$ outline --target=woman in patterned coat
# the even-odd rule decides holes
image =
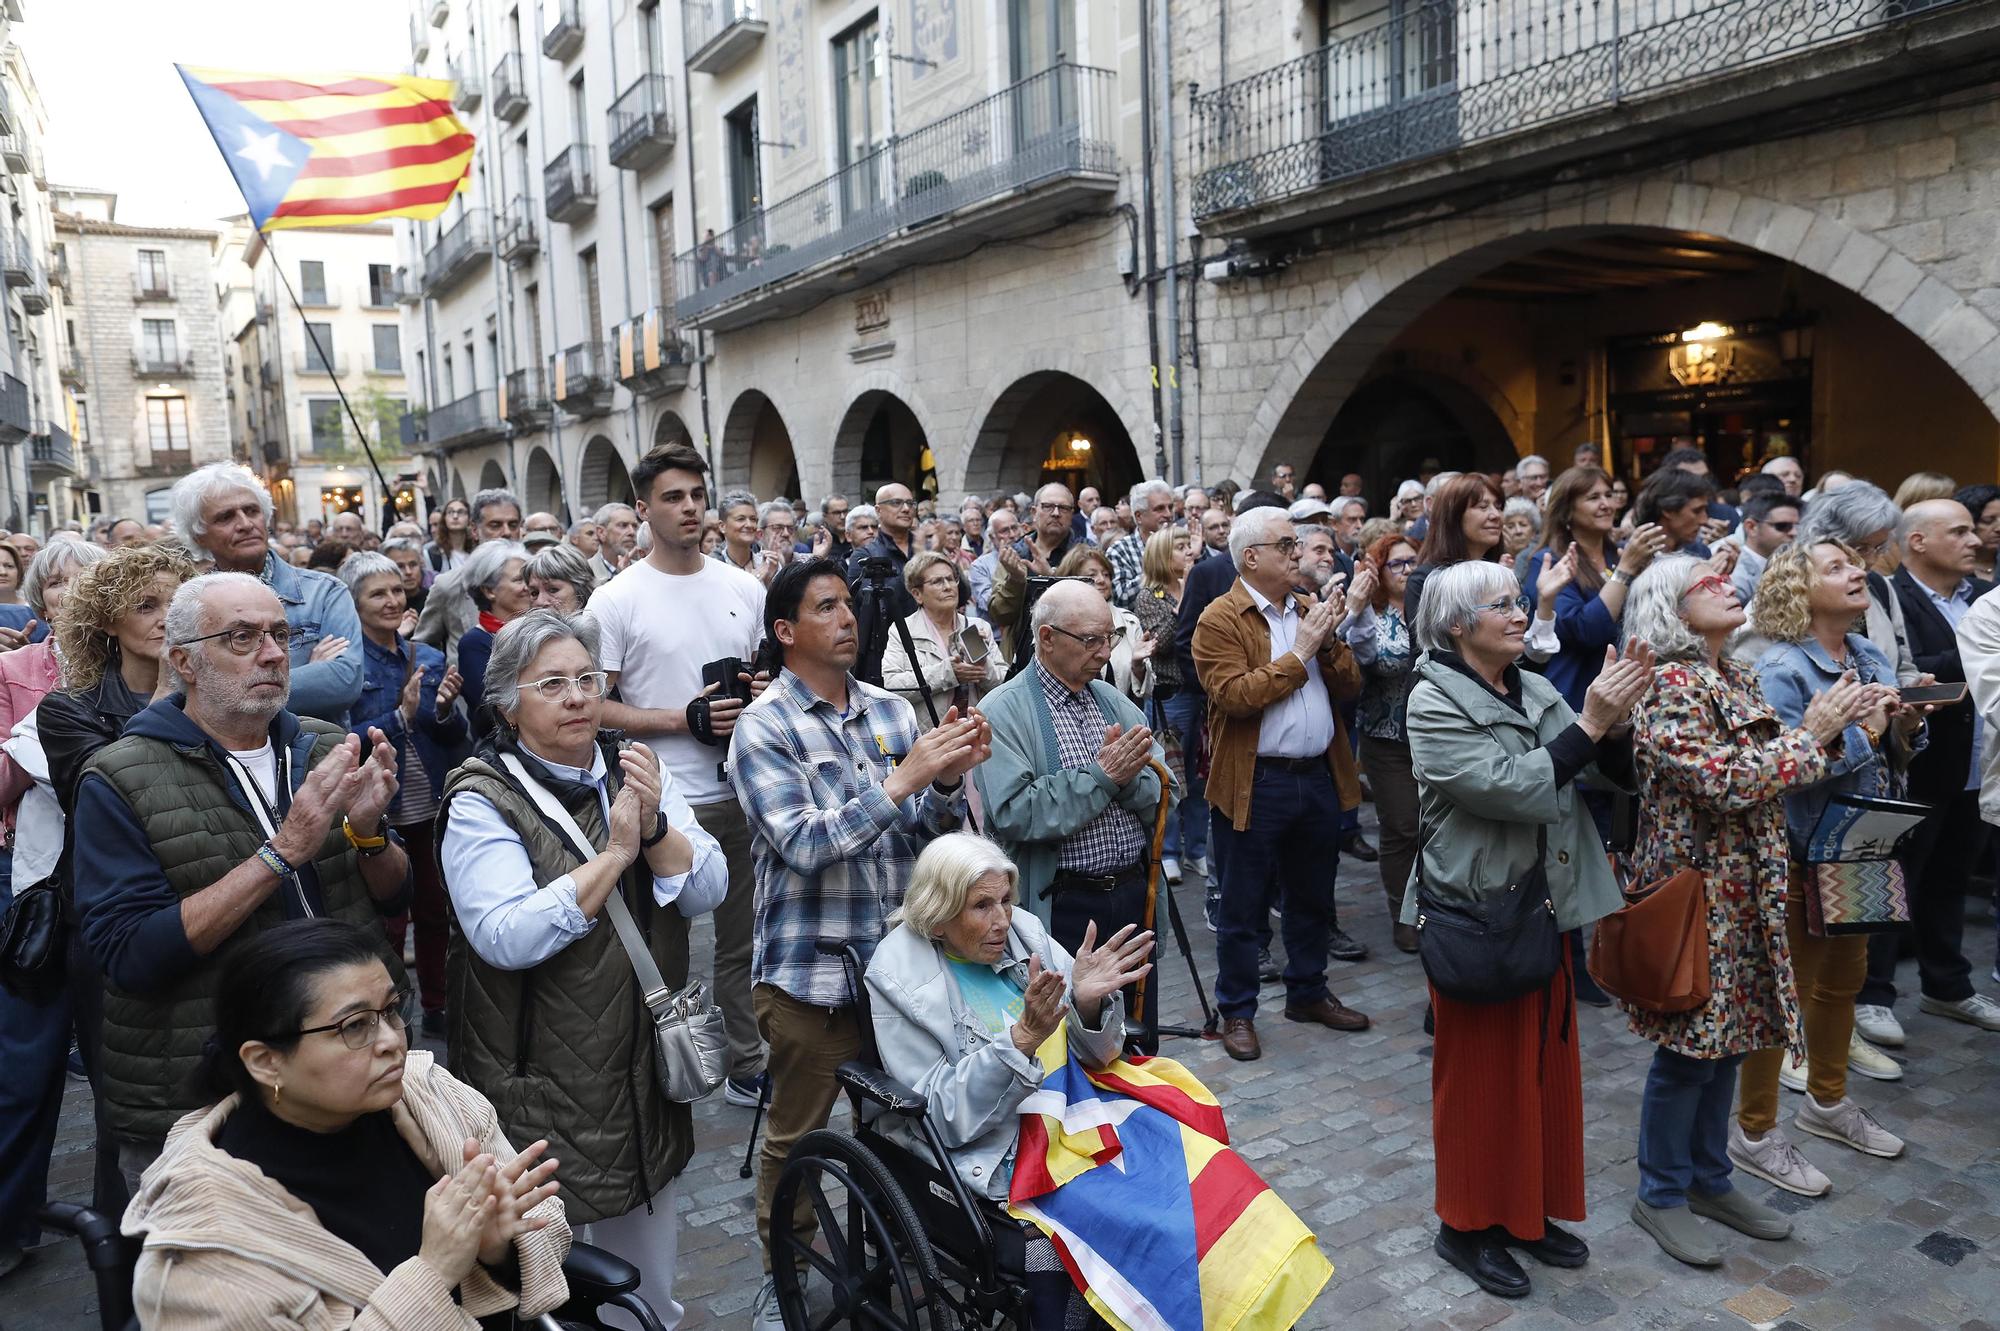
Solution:
[[[1625,633],[1653,644],[1659,662],[1651,690],[1636,712],[1634,745],[1641,792],[1639,836],[1632,866],[1633,882],[1655,882],[1693,865],[1705,871],[1711,998],[1693,1011],[1658,1015],[1624,1004],[1635,1032],[1658,1045],[1642,1099],[1638,1156],[1640,1185],[1632,1216],[1671,1256],[1695,1266],[1720,1266],[1722,1252],[1695,1216],[1704,1216],[1758,1239],[1779,1240],[1791,1234],[1790,1221],[1731,1187],[1727,1145],[1737,1066],[1749,1052],[1799,1043],[1800,1019],[1786,931],[1787,847],[1782,797],[1788,790],[1823,779],[1844,727],[1864,700],[1860,686],[1850,683],[1815,697],[1798,728],[1786,728],[1765,700],[1756,672],[1727,661],[1722,645],[1746,618],[1728,579],[1690,556],[1665,556],[1637,576],[1624,622]]]

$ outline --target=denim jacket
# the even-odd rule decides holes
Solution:
[[[462,702],[455,702],[444,718],[437,717],[435,694],[446,669],[443,653],[426,644],[400,640],[396,651],[362,638],[365,671],[363,685],[353,713],[352,731],[366,742],[369,728],[379,728],[397,751],[399,782],[407,784],[413,774],[409,768],[411,741],[415,742],[416,754],[434,792],[442,792],[448,775],[468,751],[468,726]],[[404,728],[398,704],[413,653],[414,668],[424,673],[414,732]]]
[[[279,599],[292,632],[289,653],[291,659],[289,711],[346,726],[362,685],[362,633],[352,596],[337,578],[318,570],[300,569],[279,559],[275,550],[267,553],[262,579]],[[346,637],[349,645],[338,658],[313,664],[309,654],[324,637]]]
[[[1902,793],[1902,776],[1912,756],[1926,745],[1927,737],[1921,730],[1912,742],[1903,741],[1892,726],[1877,749],[1857,721],[1843,732],[1841,753],[1829,756],[1826,779],[1794,790],[1784,796],[1787,829],[1795,860],[1830,802],[1837,794],[1896,799]],[[1821,643],[1812,638],[1774,645],[1759,659],[1757,667],[1766,700],[1786,727],[1799,727],[1811,698],[1832,686],[1851,667],[1861,683],[1897,684],[1896,670],[1880,649],[1867,638],[1850,632],[1846,638],[1848,666],[1837,665]]]

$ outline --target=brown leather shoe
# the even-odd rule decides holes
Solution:
[[[1240,1061],[1253,1061],[1261,1058],[1261,1047],[1255,1030],[1254,1021],[1249,1018],[1225,1018],[1223,1024],[1222,1042],[1225,1050],[1231,1058]]]
[[[1371,1023],[1366,1015],[1345,1007],[1338,1000],[1328,996],[1312,1006],[1301,1008],[1285,1007],[1283,1015],[1289,1020],[1305,1023],[1320,1024],[1335,1030],[1357,1032],[1368,1029]]]
[[[1397,923],[1392,928],[1393,945],[1402,953],[1415,954],[1419,949],[1418,935],[1415,926]]]

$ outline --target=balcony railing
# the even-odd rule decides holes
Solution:
[[[544,372],[538,367],[517,369],[507,374],[503,391],[502,414],[509,423],[523,430],[539,429],[547,424],[552,412]]]
[[[521,55],[513,51],[502,56],[492,71],[491,82],[494,114],[502,120],[511,123],[519,119],[529,106],[529,99]]]
[[[446,230],[426,253],[424,267],[426,293],[435,295],[450,289],[492,257],[492,240],[488,213],[483,209],[470,209]]]
[[[29,260],[30,281],[17,291],[24,312],[32,315],[46,312],[50,304],[49,288],[45,277],[39,265]]]
[[[527,261],[540,251],[538,219],[531,200],[526,196],[516,196],[506,211],[501,214],[497,222],[498,232],[497,242],[500,257],[512,263]]]
[[[31,470],[74,476],[76,472],[76,457],[72,438],[65,429],[53,422],[43,421],[36,424],[30,447]]]
[[[688,349],[675,324],[672,308],[661,306],[616,326],[612,331],[613,356],[620,383],[639,396],[651,396],[680,391],[687,385],[690,368]]]
[[[133,369],[141,376],[185,377],[193,372],[193,356],[185,349],[169,349],[153,353],[142,349],[135,349],[132,358]]]
[[[682,6],[684,46],[689,67],[703,73],[717,74],[734,65],[762,40],[768,28],[763,16],[761,0],[685,0]]]
[[[1193,216],[1206,218],[1271,202],[1382,168],[1417,160],[1582,113],[1627,105],[1631,100],[1832,43],[1951,0],[1529,0],[1417,0],[1355,19],[1321,49],[1193,98]]]
[[[0,374],[0,443],[18,443],[32,433],[31,396],[28,387],[23,381],[10,374]]]
[[[1116,182],[1114,78],[1108,70],[1063,63],[903,137],[792,196],[755,213],[726,232],[676,257],[676,310],[681,322],[911,228],[976,204],[1068,176]]]
[[[74,387],[82,385],[83,379],[81,363],[73,346],[65,339],[57,339],[57,360],[59,377],[65,385]]]
[[[393,294],[397,303],[404,305],[415,305],[420,303],[423,298],[423,273],[421,268],[414,270],[407,267],[397,267],[395,271],[393,281]]]
[[[544,168],[544,194],[546,213],[550,220],[566,223],[587,216],[596,207],[596,193],[593,168],[589,145],[580,142],[570,144]]]
[[[427,441],[435,448],[449,448],[505,436],[507,428],[498,411],[496,390],[477,390],[445,405],[431,408],[426,419]]]
[[[308,349],[299,353],[295,359],[295,369],[298,374],[305,375],[344,377],[348,372],[347,358],[336,350],[328,360]]]
[[[666,75],[643,75],[614,102],[607,113],[610,161],[615,167],[642,170],[657,164],[670,155],[675,143],[675,124],[672,112],[674,84]]]
[[[616,384],[607,343],[589,342],[570,346],[552,362],[552,398],[569,415],[581,417],[601,416],[611,411]]]
[[[541,47],[544,55],[557,60],[568,60],[582,47],[584,33],[578,0],[543,0],[543,12],[545,28]]]
[[[454,82],[453,106],[459,110],[469,112],[476,111],[481,103],[484,91],[483,79],[480,73],[467,63],[454,61],[449,67],[449,77]]]
[[[164,272],[145,273],[135,272],[132,279],[134,300],[143,301],[164,300],[173,299],[174,287],[172,274]]]
[[[26,172],[29,168],[29,147],[25,135],[19,132],[0,135],[0,162],[8,171],[16,173]]]

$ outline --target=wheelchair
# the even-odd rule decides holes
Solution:
[[[844,1063],[835,1074],[852,1107],[852,1132],[820,1128],[795,1143],[780,1174],[772,1201],[772,1265],[779,1307],[787,1331],[825,1331],[842,1324],[885,1331],[956,1331],[960,1328],[1028,1327],[1025,1250],[1041,1231],[1011,1216],[1002,1205],[972,1194],[952,1169],[938,1128],[926,1118],[926,1099],[882,1071],[873,1036],[861,956],[852,943],[819,940],[821,954],[842,957],[854,1003],[863,1057]],[[787,1221],[802,1197],[814,1215],[827,1250],[800,1241]],[[921,1154],[879,1130],[887,1115],[899,1118],[916,1130],[928,1149]]]
[[[484,1320],[489,1327],[513,1324],[545,1331],[569,1331],[573,1328],[613,1331],[599,1316],[603,1308],[619,1308],[636,1320],[645,1331],[664,1331],[656,1313],[637,1291],[642,1277],[636,1267],[607,1251],[574,1241],[562,1267],[570,1292],[570,1301],[554,1312],[526,1322],[505,1314]],[[143,1241],[124,1235],[114,1217],[75,1203],[52,1203],[42,1209],[39,1219],[49,1228],[80,1240],[97,1289],[101,1331],[137,1331],[139,1324],[133,1301],[133,1278]]]

